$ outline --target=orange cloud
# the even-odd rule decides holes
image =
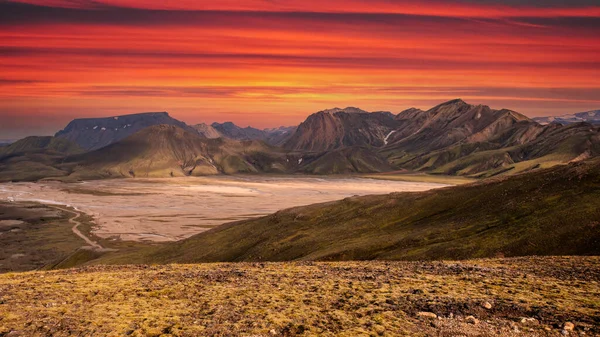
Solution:
[[[202,2],[179,1],[176,8],[164,7],[163,3],[129,0],[112,0],[96,3],[94,8],[63,8],[83,3],[58,1],[32,1],[28,4],[9,2],[0,5],[0,20],[0,118],[5,124],[30,116],[31,123],[44,123],[46,130],[57,130],[71,118],[162,110],[190,123],[232,120],[243,125],[251,124],[262,127],[299,123],[309,113],[328,107],[354,105],[364,109],[398,111],[411,106],[426,108],[442,100],[460,97],[469,101],[514,109],[530,115],[557,114],[600,107],[600,7],[585,3],[568,7],[500,6],[494,1],[481,2],[447,1],[434,3],[413,1],[344,1],[344,7],[337,1],[290,1],[278,6],[266,1]],[[13,131],[0,127],[0,133]]]

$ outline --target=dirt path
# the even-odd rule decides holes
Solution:
[[[73,233],[83,239],[89,246],[92,250],[97,251],[112,251],[112,249],[105,248],[96,242],[92,240],[82,233],[78,228],[81,222],[77,220],[81,215],[81,212],[73,211],[72,210],[56,206],[50,206],[56,209],[69,213],[73,214],[75,216],[67,220],[71,223],[74,224],[72,228]]]

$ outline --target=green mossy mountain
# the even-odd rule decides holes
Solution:
[[[286,156],[264,142],[256,141],[241,141],[222,138],[210,139],[172,125],[155,125],[142,130],[122,140],[95,151],[67,158],[68,165],[75,165],[71,176],[80,179],[90,179],[112,177],[166,177],[211,175],[223,173],[227,174],[242,173],[257,173],[262,172],[281,173],[286,171]]]

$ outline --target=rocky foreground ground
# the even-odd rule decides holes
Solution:
[[[501,336],[600,336],[600,257],[557,257],[544,258],[491,259],[456,262],[355,262],[333,263],[239,263],[153,266],[98,266],[47,272],[12,273],[0,275],[0,336],[239,336]]]

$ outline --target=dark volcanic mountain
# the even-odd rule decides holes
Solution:
[[[559,116],[545,117],[541,117],[533,118],[533,120],[543,125],[552,123],[556,123],[564,125],[576,123],[584,122],[592,124],[600,124],[600,110],[594,110],[590,111],[572,114],[563,115]]]
[[[150,126],[163,124],[176,126],[191,131],[195,130],[182,122],[177,120],[169,116],[167,112],[150,112],[148,113],[143,113],[119,116],[100,118],[90,118],[76,119],[71,122],[62,130],[57,133],[55,137],[67,139],[74,142],[82,148],[86,150],[95,150],[111,144],[127,137],[141,130]]]
[[[161,177],[199,175],[268,172],[281,173],[286,171],[288,162],[284,154],[260,141],[240,141],[221,138],[211,140],[201,136],[194,131],[190,131],[171,125],[158,125],[146,128],[122,140],[101,149],[81,155],[68,158],[68,165],[75,166],[72,177],[83,179],[109,177]]]
[[[398,124],[390,113],[382,112],[370,113],[357,108],[349,107],[344,109],[337,108],[321,111],[311,115],[302,123],[298,127],[291,137],[284,142],[283,147],[289,150],[311,152],[320,152],[355,146],[367,146],[380,147],[385,145],[387,136],[395,129]]]

